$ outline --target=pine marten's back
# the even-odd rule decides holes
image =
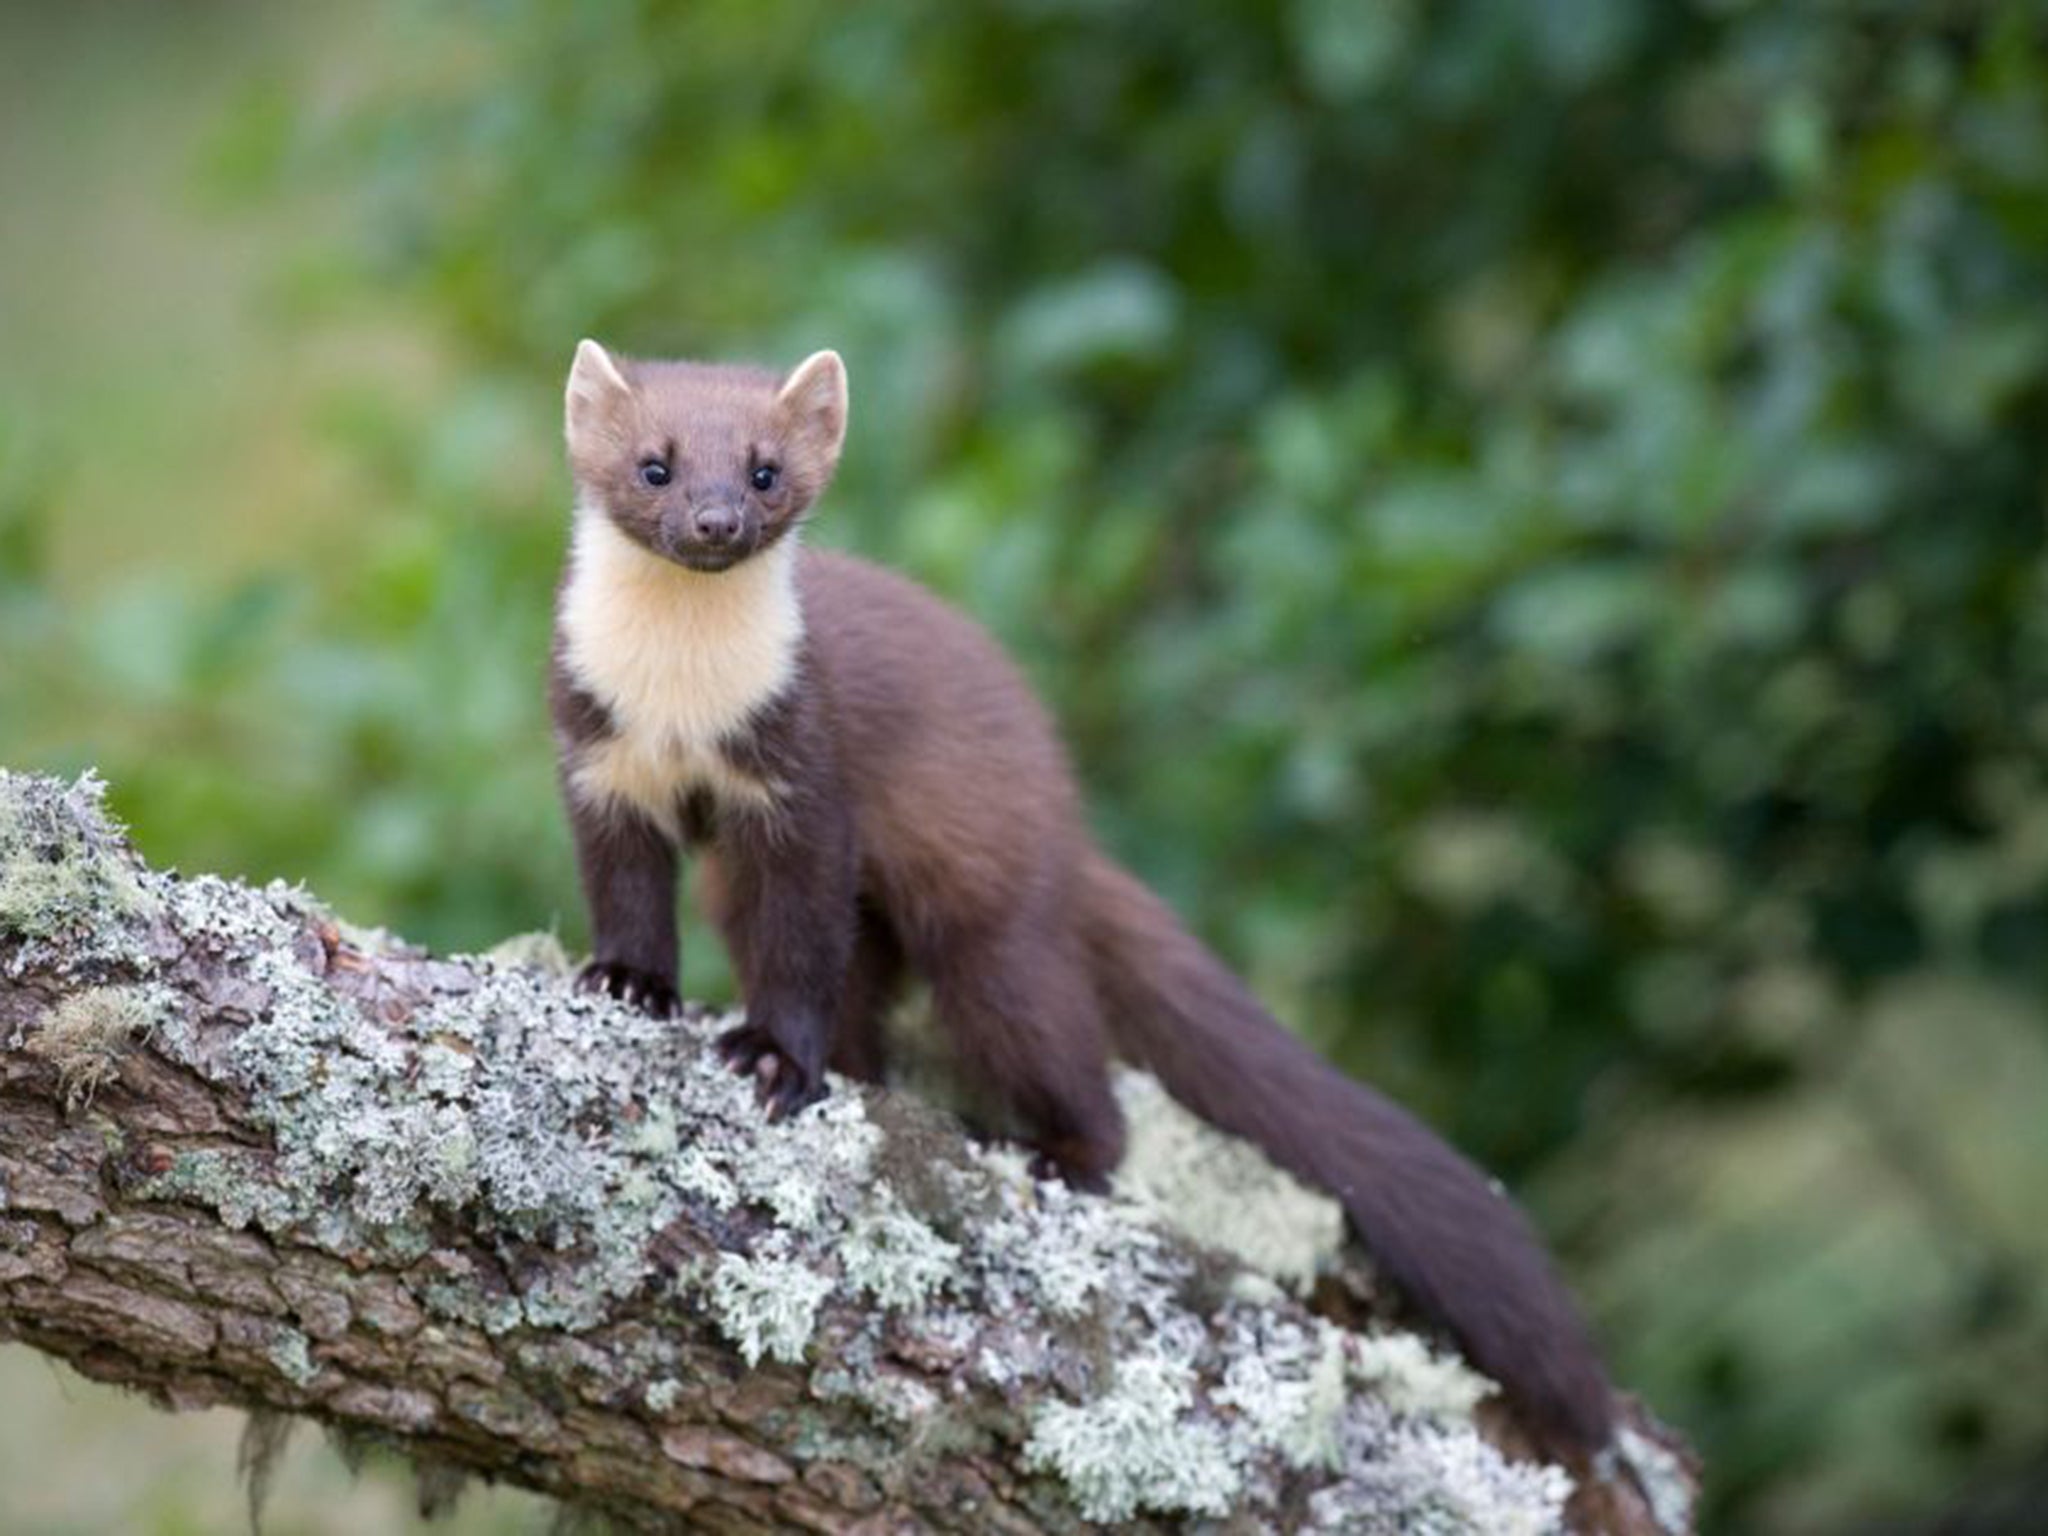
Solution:
[[[1014,895],[1018,880],[1047,878],[1046,866],[1070,861],[1081,834],[1078,798],[1054,727],[1021,675],[982,628],[932,594],[893,573],[846,554],[806,549],[799,558],[799,581],[807,639],[829,702],[871,878],[895,905],[943,902],[950,924],[970,912],[998,913]]]

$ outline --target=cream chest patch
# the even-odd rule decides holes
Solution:
[[[616,734],[578,749],[569,774],[572,786],[585,800],[629,803],[674,835],[680,803],[691,791],[706,790],[722,805],[762,808],[772,803],[776,786],[735,771],[716,749],[785,688],[794,676],[803,629],[794,576],[795,541],[790,540],[723,573],[694,572],[639,549],[600,512],[579,509],[561,615],[565,661],[572,678],[611,714]]]

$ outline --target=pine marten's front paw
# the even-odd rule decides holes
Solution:
[[[824,1098],[827,1091],[821,1065],[807,1065],[777,1040],[767,1027],[749,1023],[736,1027],[719,1038],[718,1047],[727,1064],[742,1075],[755,1079],[758,1094],[772,1120],[781,1120]]]
[[[681,1012],[681,1000],[673,979],[619,962],[592,961],[583,966],[576,978],[576,986],[581,990],[605,994],[656,1018],[674,1018]]]

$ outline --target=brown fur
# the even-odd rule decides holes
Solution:
[[[627,731],[659,745],[663,722],[619,719],[557,644],[552,695],[568,800],[597,939],[586,981],[660,1010],[675,1006],[674,829],[701,847],[706,905],[732,950],[750,1018],[726,1043],[736,1067],[758,1074],[774,1109],[786,1113],[821,1094],[826,1063],[868,1079],[884,1070],[880,1017],[909,972],[931,982],[935,1012],[973,1076],[1025,1127],[1048,1164],[1081,1183],[1101,1184],[1122,1154],[1123,1128],[1107,1072],[1112,1047],[1153,1070],[1188,1107],[1336,1194],[1388,1274],[1511,1392],[1558,1451],[1590,1453],[1610,1438],[1609,1387],[1584,1331],[1523,1218],[1486,1178],[1404,1110],[1332,1070],[1274,1021],[1148,890],[1093,849],[1059,736],[1021,677],[981,629],[912,583],[847,556],[797,550],[794,584],[802,621],[785,684],[758,699],[714,742],[676,739],[674,805],[650,806],[578,791],[579,756]],[[712,497],[744,505],[746,559],[786,538],[831,478],[846,415],[837,358],[799,369],[797,389],[762,371],[630,362],[580,353],[569,399],[570,455],[584,517],[610,517],[650,558],[687,561],[691,509]],[[743,476],[766,458],[782,466],[782,494],[748,501]],[[667,453],[678,470],[670,486],[651,491],[634,473],[648,453]]]

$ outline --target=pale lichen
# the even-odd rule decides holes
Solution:
[[[855,1218],[839,1251],[843,1274],[856,1291],[872,1297],[882,1307],[906,1309],[921,1306],[954,1273],[961,1249],[932,1230],[930,1226],[904,1209],[893,1193],[885,1191]]]
[[[1185,1363],[1147,1352],[1121,1361],[1111,1390],[1084,1404],[1045,1401],[1034,1415],[1026,1455],[1027,1465],[1055,1471],[1070,1487],[1084,1516],[1095,1521],[1126,1521],[1140,1511],[1221,1515],[1228,1512],[1242,1487],[1242,1478],[1220,1425],[1191,1415],[1195,1374]]]
[[[1309,1497],[1310,1529],[1364,1536],[1564,1536],[1564,1504],[1573,1489],[1570,1477],[1560,1468],[1510,1460],[1467,1428],[1400,1416],[1375,1399],[1361,1396],[1351,1400],[1341,1422],[1343,1477]]]
[[[1260,1446],[1276,1452],[1289,1466],[1334,1469],[1340,1461],[1339,1422],[1347,1399],[1345,1334],[1321,1319],[1307,1325],[1240,1308],[1230,1318],[1233,1328],[1252,1345],[1229,1362],[1214,1401],[1235,1411],[1244,1433]]]
[[[1661,1530],[1674,1534],[1691,1528],[1694,1498],[1691,1480],[1682,1459],[1672,1451],[1626,1423],[1618,1429],[1614,1446],[1614,1456],[1629,1468],[1636,1486],[1641,1489]]]
[[[286,1379],[301,1388],[308,1386],[319,1376],[319,1368],[312,1359],[307,1335],[295,1328],[280,1326],[276,1330],[266,1353],[271,1362]]]
[[[720,1258],[711,1282],[710,1302],[721,1328],[750,1366],[767,1357],[791,1363],[800,1362],[812,1334],[819,1306],[832,1289],[832,1280],[798,1260],[768,1255],[757,1258],[726,1254]]]
[[[148,915],[152,902],[122,850],[120,830],[104,811],[105,784],[89,771],[69,786],[0,769],[0,936],[36,941],[68,939],[67,952],[76,963],[104,961],[121,953],[126,922]]]
[[[916,1451],[924,1455],[959,1442],[966,1425],[950,1425],[942,1412],[943,1398],[933,1386],[884,1359],[883,1329],[872,1318],[834,1337],[832,1359],[821,1362],[810,1378],[811,1395],[825,1402],[848,1400],[858,1404],[872,1421],[913,1431]]]
[[[1136,1284],[1164,1291],[1184,1268],[1156,1229],[1113,1202],[1075,1192],[1062,1183],[1033,1183],[1012,1151],[991,1151],[981,1154],[982,1165],[995,1174],[1000,1204],[981,1228],[979,1245],[988,1257],[987,1280],[1006,1303],[1039,1305],[1057,1317],[1077,1317],[1088,1311],[1094,1299],[1107,1294],[1128,1296]]]
[[[1265,1282],[1175,1240],[1169,1223],[1296,1285],[1316,1271],[1333,1241],[1327,1202],[1268,1183],[1232,1142],[1179,1128],[1147,1143],[1163,1095],[1146,1078],[1126,1077],[1120,1091],[1142,1109],[1138,1152],[1118,1203],[1033,1180],[1015,1149],[966,1146],[934,1115],[928,1127],[837,1081],[826,1103],[774,1124],[709,1045],[733,1019],[654,1020],[566,985],[544,946],[464,966],[385,948],[404,967],[405,995],[357,994],[328,974],[334,922],[295,891],[136,871],[99,814],[97,785],[8,780],[0,797],[0,859],[77,864],[34,931],[77,934],[80,913],[94,915],[96,955],[121,955],[123,986],[179,985],[174,960],[136,952],[127,918],[149,911],[172,931],[166,955],[201,951],[230,990],[163,1018],[148,1047],[238,1091],[273,1145],[183,1150],[127,1193],[208,1204],[222,1219],[339,1256],[376,1259],[400,1276],[413,1349],[461,1355],[564,1346],[638,1295],[665,1321],[608,1358],[608,1386],[662,1414],[680,1402],[691,1369],[677,1340],[707,1317],[747,1360],[802,1364],[824,1329],[808,1412],[790,1425],[789,1454],[852,1460],[886,1482],[922,1458],[1027,1424],[1032,1465],[1056,1474],[1091,1519],[1248,1513],[1270,1520],[1290,1468],[1328,1477],[1313,1506],[1328,1529],[1464,1532],[1549,1530],[1570,1483],[1555,1469],[1513,1468],[1481,1440],[1469,1413],[1485,1384],[1402,1335],[1364,1337],[1315,1321]],[[1234,1194],[1202,1216],[1207,1192],[1156,1171],[1182,1155]],[[316,1368],[317,1348],[291,1329],[271,1349],[280,1371]],[[443,1247],[451,1224],[483,1241]],[[1289,1246],[1297,1217],[1318,1235]],[[16,929],[15,964],[35,933]]]
[[[1382,1333],[1354,1336],[1350,1342],[1350,1375],[1400,1412],[1444,1420],[1469,1420],[1478,1403],[1498,1389],[1455,1356],[1436,1351],[1415,1334]]]
[[[180,1152],[167,1167],[137,1182],[133,1193],[145,1200],[183,1200],[215,1209],[225,1226],[238,1230],[253,1226],[274,1236],[291,1228],[303,1215],[302,1204],[294,1195],[274,1185],[264,1159],[253,1150],[199,1149]]]
[[[549,975],[566,976],[574,969],[572,960],[557,934],[551,931],[541,930],[515,935],[501,941],[479,957],[483,961],[498,968],[531,970]]]
[[[765,1205],[781,1225],[799,1233],[812,1229],[829,1217],[842,1217],[856,1206],[869,1186],[869,1169],[881,1133],[867,1119],[861,1098],[843,1087],[815,1108],[778,1124],[760,1138],[749,1154],[727,1170],[745,1196]],[[728,1074],[727,1084],[744,1095],[749,1089]]]
[[[1345,1235],[1343,1211],[1335,1200],[1306,1186],[1273,1165],[1250,1143],[1218,1132],[1175,1103],[1149,1074],[1126,1070],[1118,1074],[1117,1089],[1129,1126],[1128,1149],[1116,1177],[1117,1192],[1159,1215],[1170,1226],[1196,1242],[1215,1248],[1301,1293],[1338,1254]]]
[[[121,1056],[130,1042],[147,1034],[175,1010],[175,997],[166,989],[152,985],[110,985],[86,988],[59,999],[27,1042],[25,1050],[50,1062],[56,1068],[68,1108],[89,1104],[97,1091],[118,1076]]]

